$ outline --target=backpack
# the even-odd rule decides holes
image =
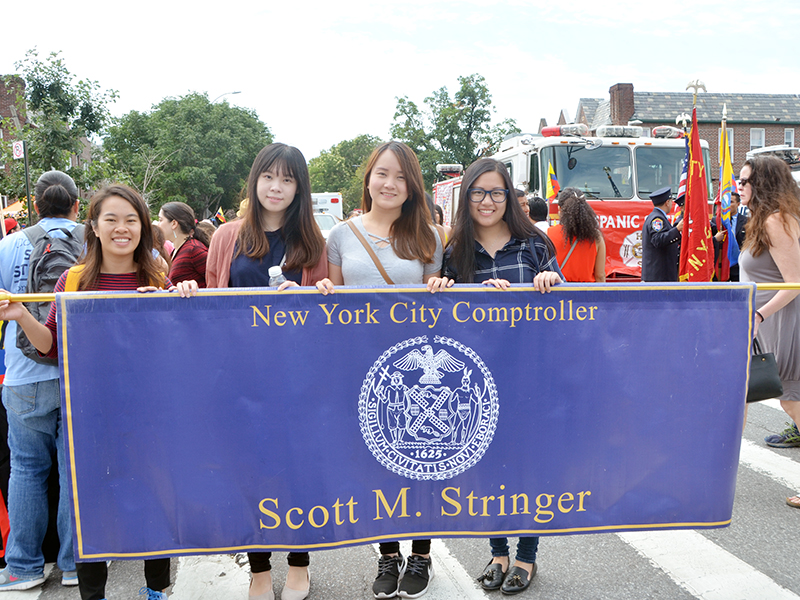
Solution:
[[[58,280],[62,274],[76,263],[84,248],[84,225],[77,225],[72,231],[62,228],[57,228],[67,236],[65,238],[51,237],[40,225],[22,230],[33,246],[29,259],[26,293],[52,293]],[[28,339],[22,328],[17,328],[17,346],[25,356],[41,364],[58,366],[58,360],[40,357],[38,352]],[[26,308],[40,323],[45,324],[49,313],[51,302],[24,302]]]

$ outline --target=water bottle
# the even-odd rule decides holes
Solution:
[[[280,266],[273,266],[268,269],[269,281],[269,287],[278,287],[287,280],[283,274]]]

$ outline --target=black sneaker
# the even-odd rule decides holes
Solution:
[[[431,559],[416,555],[410,555],[407,560],[405,573],[402,579],[397,594],[403,598],[417,598],[423,595],[427,592],[430,581],[433,577],[432,563]]]
[[[397,556],[388,556],[382,555],[378,562],[378,575],[373,583],[372,589],[374,597],[380,599],[394,598],[398,594],[400,576],[404,573],[406,566],[406,562],[401,553]]]

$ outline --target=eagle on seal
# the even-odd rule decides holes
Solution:
[[[400,359],[393,363],[394,366],[405,371],[412,371],[418,369],[423,369],[423,375],[418,382],[421,384],[440,384],[443,374],[440,369],[449,372],[456,372],[462,370],[465,364],[454,357],[445,350],[441,349],[434,355],[431,345],[423,345],[421,350],[415,349]]]

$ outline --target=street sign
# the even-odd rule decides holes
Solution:
[[[22,159],[24,156],[24,141],[14,141],[12,144],[13,159]]]

